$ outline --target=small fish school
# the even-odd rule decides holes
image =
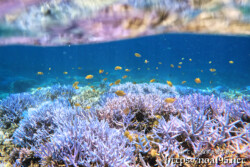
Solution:
[[[122,75],[120,76],[122,79],[118,79],[112,82],[109,82],[109,86],[117,85],[121,84],[122,80],[123,79],[124,80],[128,78],[128,76],[130,80],[132,78],[127,75]],[[187,60],[186,62],[184,57],[182,57],[181,60],[182,61],[176,62],[176,67],[180,69],[182,68],[181,64],[182,65],[189,61],[189,62],[193,61],[192,58],[187,58]],[[100,78],[101,76],[101,80],[105,82],[108,80],[108,77],[102,78],[103,74],[107,75],[110,73],[103,69],[99,69],[98,72],[101,75],[96,78]],[[86,81],[87,80],[91,80],[95,77],[94,76],[93,74],[89,74],[85,76]],[[114,93],[118,96],[125,96],[126,94],[121,90]],[[72,86],[75,89],[79,89],[79,81],[75,81]],[[140,63],[148,64],[150,61],[147,59],[137,59],[142,62]],[[122,71],[123,67],[119,66],[115,66],[114,69],[116,71],[121,71],[121,75],[122,73]],[[169,99],[165,99],[165,102],[169,103],[173,103],[175,100],[176,99],[167,98]],[[197,78],[193,79],[196,84],[201,84],[201,79],[197,77]],[[136,58],[140,58],[144,57],[139,53],[137,52],[133,54]],[[214,68],[209,68],[208,70],[213,73],[216,74],[216,69]],[[166,82],[168,86],[173,87],[173,86],[172,82],[167,80]],[[149,83],[153,83],[157,81],[155,80],[158,78],[154,78],[150,80],[149,79]],[[124,68],[124,72],[130,72],[132,68]],[[44,72],[40,71],[36,73],[38,74],[36,75],[44,75]],[[179,82],[182,85],[188,82],[184,80]],[[175,65],[170,63],[170,68],[174,69]],[[158,61],[157,63],[158,65],[162,65],[163,63],[162,61]],[[69,74],[68,71],[64,71],[63,73],[64,75],[68,75]],[[150,67],[145,67],[144,66],[144,70],[150,70]],[[231,60],[230,59],[229,64],[233,64],[235,62]],[[80,67],[77,67],[78,70],[82,70],[84,68]],[[139,67],[137,67],[138,72],[139,71],[143,68]],[[159,67],[157,66],[156,65],[155,70],[159,70]],[[207,63],[212,65],[212,61],[211,60]],[[131,82],[134,84],[136,84],[135,80]],[[50,72],[52,68],[50,67],[48,69]],[[95,91],[94,87],[92,86],[93,91]],[[36,89],[39,90],[42,88],[40,87]],[[156,77],[160,75],[158,74],[154,75],[156,76]],[[203,72],[203,70],[200,70],[200,72]],[[182,72],[182,75],[184,75],[184,72]],[[212,82],[213,81],[208,82],[211,84]],[[71,68],[74,69],[76,68]]]

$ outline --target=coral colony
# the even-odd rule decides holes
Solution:
[[[52,167],[59,166],[87,167],[94,166],[112,167],[125,166],[141,166],[145,167],[152,166],[205,166],[209,165],[216,166],[222,165],[226,166],[239,164],[250,165],[250,104],[247,98],[235,99],[219,97],[215,94],[181,87],[177,88],[164,84],[157,83],[141,84],[124,83],[110,87],[104,86],[93,91],[89,86],[83,87],[77,87],[57,85],[37,90],[31,93],[13,94],[0,102],[0,124],[1,130],[4,134],[1,140],[2,154],[5,158],[5,166],[48,166]],[[118,95],[117,91],[123,92]]]

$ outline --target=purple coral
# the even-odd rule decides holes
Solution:
[[[41,160],[41,164],[45,166],[57,166],[64,163],[67,166],[129,166],[137,164],[148,164],[153,165],[157,163],[160,166],[169,166],[172,164],[166,164],[161,157],[170,158],[176,155],[190,158],[191,156],[200,157],[204,156],[203,150],[208,150],[216,146],[220,147],[224,144],[237,155],[240,154],[246,157],[249,153],[250,127],[245,116],[249,116],[250,104],[246,99],[228,101],[219,97],[212,95],[205,95],[197,93],[183,96],[179,96],[175,89],[163,84],[135,84],[127,83],[112,87],[102,97],[101,105],[89,110],[85,110],[80,107],[73,106],[68,100],[79,91],[66,87],[46,88],[39,93],[39,91],[33,96],[27,96],[28,101],[35,97],[45,97],[33,104],[25,103],[29,106],[27,114],[24,119],[20,122],[20,126],[13,135],[14,143],[22,147],[32,147],[32,149]],[[123,90],[127,94],[124,96],[117,96],[114,92],[118,90]],[[165,97],[174,97],[177,99],[172,103],[166,103]],[[1,106],[7,106],[6,101],[1,101]],[[216,155],[206,154],[205,156],[211,157]],[[158,158],[152,156],[161,154]],[[23,101],[17,100],[18,104]],[[67,96],[63,93],[68,92]],[[50,100],[45,102],[42,100]],[[11,106],[15,104],[10,103]]]
[[[25,147],[30,146],[34,146],[47,141],[50,136],[55,133],[57,127],[58,127],[62,124],[62,120],[65,121],[71,121],[72,117],[76,116],[77,115],[81,115],[84,119],[84,111],[79,108],[73,108],[67,100],[59,99],[52,102],[45,102],[40,106],[37,108],[33,108],[28,111],[28,115],[21,121],[19,128],[15,131],[13,135],[14,141],[15,144],[20,145]],[[90,117],[90,113],[89,116],[87,117]]]
[[[30,94],[26,93],[23,93],[19,94],[13,94],[8,97],[0,102],[0,126],[2,129],[6,129],[10,128],[11,124],[18,124],[19,122],[22,118],[25,110],[26,110],[31,107],[35,107],[37,102],[35,97]]]
[[[121,125],[128,126],[132,124],[131,121],[134,122],[138,121],[142,123],[143,122],[152,123],[152,119],[155,119],[155,114],[159,114],[167,118],[170,113],[175,111],[171,104],[166,104],[163,100],[167,97],[178,97],[178,93],[176,92],[174,87],[171,87],[165,84],[156,83],[146,84],[148,83],[140,84],[135,84],[128,82],[127,83],[111,87],[101,98],[99,104],[102,106],[97,109],[97,113],[100,119],[104,119],[108,121],[111,126],[121,127]],[[122,97],[116,97],[115,92],[119,90],[126,92],[126,96]],[[129,110],[129,113],[125,114],[124,109]],[[143,125],[138,125],[137,129],[143,130],[140,127]]]
[[[178,112],[178,117],[171,116],[169,121],[162,119],[157,127],[154,127],[153,131],[155,135],[161,138],[162,142],[159,146],[160,150],[166,155],[170,155],[170,151],[174,151],[168,148],[170,148],[177,144],[178,148],[182,148],[182,154],[191,155],[200,156],[200,150],[205,149],[210,149],[216,146],[222,146],[222,144],[237,143],[241,143],[241,145],[247,145],[250,140],[249,135],[249,131],[247,131],[249,125],[241,120],[239,116],[240,114],[239,109],[249,109],[249,103],[243,100],[230,102],[217,97],[211,96],[204,96],[200,94],[192,94],[194,95],[189,95],[178,98],[174,105],[175,108]],[[173,150],[176,152],[181,150]]]
[[[110,128],[106,122],[93,119],[91,121],[83,120],[77,116],[75,119],[70,122],[65,122],[64,126],[61,126],[53,136],[50,142],[45,144],[41,146],[39,150],[36,150],[37,156],[41,158],[43,164],[46,164],[46,159],[51,158],[51,162],[56,163],[60,161],[64,162],[66,166],[70,165],[76,167],[80,165],[85,166],[90,166],[94,165],[101,166],[128,166],[133,156],[133,148],[128,143],[128,139],[125,138],[119,130]]]
[[[141,131],[144,125],[153,125],[154,120],[156,120],[156,115],[160,115],[168,119],[169,114],[174,114],[175,110],[172,104],[167,104],[160,96],[152,94],[141,95],[139,94],[126,94],[126,96],[122,97],[108,98],[105,106],[101,107],[97,110],[97,114],[100,120],[104,119],[108,121],[111,126],[117,127],[127,127],[135,129]]]

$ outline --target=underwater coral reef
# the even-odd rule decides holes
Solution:
[[[1,145],[1,153],[5,158],[2,162],[9,166],[33,166],[37,165],[46,166],[104,166],[146,166],[171,166],[228,165],[230,162],[201,162],[200,159],[214,159],[223,158],[229,160],[241,158],[243,161],[239,164],[249,165],[250,159],[250,106],[249,99],[245,98],[238,99],[224,98],[210,92],[189,88],[185,92],[183,87],[179,88],[171,87],[166,84],[155,83],[145,84],[127,83],[99,88],[94,91],[89,86],[81,87],[58,85],[40,89],[30,93],[14,94],[0,101],[0,122],[2,134]],[[172,162],[173,158],[185,159],[190,161]],[[117,91],[123,91],[123,94],[116,94]]]

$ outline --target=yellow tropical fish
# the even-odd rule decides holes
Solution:
[[[184,58],[181,59],[184,60]]]
[[[139,71],[141,68],[138,68]]]
[[[196,78],[195,81],[197,84],[200,84],[201,82],[200,78]]]
[[[130,109],[128,107],[123,110],[123,111],[125,115],[128,115],[130,111]]]
[[[84,78],[87,79],[92,79],[93,77],[93,75],[88,75]]]
[[[191,57],[189,60],[190,61],[192,61]]]
[[[156,70],[158,70],[158,67],[156,67]]]
[[[120,84],[121,80],[122,79],[119,79],[115,81],[114,84],[116,85]]]
[[[131,82],[134,84],[136,84],[136,82]]]
[[[172,68],[174,68],[174,65],[172,64],[169,66]]]
[[[212,68],[208,70],[212,71],[210,72],[215,72],[217,70]]]
[[[78,67],[79,70],[83,69],[81,68],[83,67]]]
[[[114,93],[118,96],[125,96],[126,94],[124,91],[120,90],[119,90]]]
[[[203,72],[203,70],[200,71]]]
[[[99,71],[100,75],[101,74],[105,71],[101,69]]]
[[[161,65],[162,63],[163,62],[159,62],[157,63]]]
[[[155,116],[157,119],[161,119],[163,117],[159,115],[155,115]]]
[[[94,88],[94,86],[89,86],[92,88]]]
[[[104,73],[107,75],[108,75],[108,72]]]
[[[76,88],[77,89],[76,87],[78,87],[79,82],[77,81],[73,83],[72,87]]]
[[[183,62],[179,62],[180,66],[182,63]]]
[[[153,80],[150,80],[150,84],[151,83],[155,82],[155,79],[151,79]]]
[[[94,92],[97,90],[93,89],[91,90]]]
[[[109,86],[111,86],[115,83],[110,83]]]
[[[153,124],[153,126],[155,126],[159,125],[159,122],[158,121],[154,121]]]
[[[42,72],[37,72],[37,75],[44,75],[44,73]]]
[[[73,87],[77,86],[79,83],[80,82],[76,81],[73,83]]]
[[[63,74],[67,75],[69,73],[67,72],[63,72]]]
[[[182,81],[182,84],[185,84],[186,82],[187,81]]]
[[[48,69],[51,70],[51,68]]]
[[[137,57],[141,57],[142,56],[138,53],[133,54]]]
[[[167,81],[167,83],[171,88],[173,85],[171,81]]]
[[[150,62],[147,60],[144,61],[145,65],[146,64]]]
[[[174,103],[176,99],[174,98],[166,98],[165,101],[167,103]]]
[[[150,70],[150,68],[147,68],[147,70]]]
[[[79,89],[79,87],[77,86],[73,87],[76,89]]]
[[[81,105],[78,103],[73,104],[77,107],[79,107]]]
[[[90,109],[92,107],[90,106],[86,106],[85,109]]]
[[[150,134],[146,136],[148,140],[153,141],[153,139],[152,134]]]
[[[106,81],[107,79],[108,78],[104,78],[103,81]]]
[[[130,134],[130,132],[126,130],[124,133],[124,136],[128,137]]]
[[[115,70],[122,70],[122,67],[121,66],[117,66],[116,65]]]
[[[130,135],[126,138],[128,138],[131,143],[133,141],[133,137],[134,136]]]
[[[129,76],[125,75],[122,77],[124,79],[128,77]]]
[[[156,157],[157,156],[161,154],[158,154],[156,149],[151,149],[150,153],[152,157]]]
[[[125,69],[126,72],[129,72],[131,70],[129,69]]]
[[[41,90],[42,87],[38,87],[37,90]]]
[[[233,64],[235,62],[233,61],[229,61],[230,64]]]
[[[211,62],[213,61],[209,61],[209,64],[213,63]]]
[[[181,68],[181,66],[178,66],[178,68]]]

